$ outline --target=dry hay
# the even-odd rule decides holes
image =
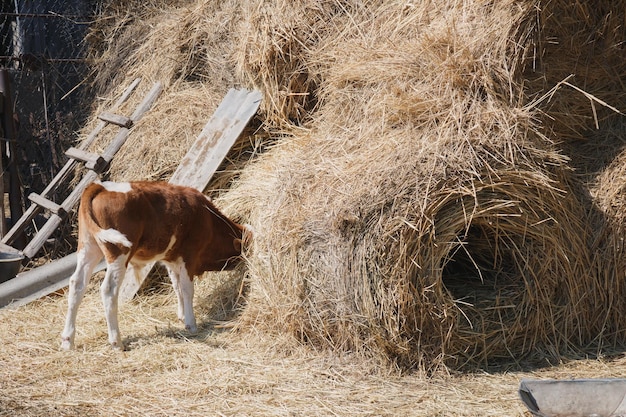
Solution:
[[[577,171],[584,188],[578,193],[588,210],[588,222],[593,229],[593,238],[589,248],[593,260],[592,273],[596,275],[600,290],[597,295],[597,301],[601,307],[596,313],[604,324],[598,331],[597,342],[623,344],[625,339],[624,304],[626,269],[623,253],[625,230],[623,183],[626,177],[623,164],[626,99],[626,63],[623,58],[625,34],[624,24],[626,2],[587,3],[558,1],[549,3],[538,17],[541,34],[539,45],[542,55],[537,61],[537,69],[542,77],[527,77],[531,91],[545,90],[548,85],[562,85],[557,94],[550,96],[550,102],[542,106],[546,115],[541,122],[555,131],[553,136],[564,142],[563,150],[571,159],[570,165]]]
[[[624,296],[626,292],[626,254],[624,244],[626,233],[626,195],[624,178],[626,178],[626,159],[624,133],[626,127],[623,120],[616,123],[610,124],[593,136],[594,142],[581,146],[588,151],[587,155],[596,155],[594,166],[589,169],[589,190],[593,203],[592,219],[595,227],[595,237],[592,249],[594,256],[594,268],[603,289],[606,321],[606,327],[602,330],[613,339],[622,340],[626,337],[626,324],[623,312],[626,307]]]
[[[216,2],[198,1],[181,6],[178,2],[136,2],[111,3],[107,16],[97,22],[90,38],[96,70],[92,81],[94,92],[108,98],[96,104],[95,115],[106,109],[124,87],[137,77],[143,78],[140,88],[122,109],[121,113],[130,115],[148,89],[157,81],[165,85],[157,104],[136,126],[136,134],[131,135],[128,146],[113,161],[109,176],[120,179],[168,179],[226,93],[234,84],[234,64],[228,59],[231,49],[233,26],[237,20],[236,2]],[[221,170],[222,174],[210,188],[225,188],[235,171],[256,147],[251,140],[254,127],[236,146]],[[104,149],[112,135],[103,134],[93,150]]]
[[[122,353],[111,351],[106,340],[106,327],[98,289],[101,275],[95,277],[81,307],[78,319],[77,350],[70,354],[58,350],[66,305],[59,297],[53,296],[16,310],[0,309],[0,336],[4,348],[0,363],[0,417],[77,416],[210,416],[214,415],[303,416],[349,415],[354,416],[529,416],[516,394],[521,378],[622,377],[626,369],[626,358],[574,362],[537,371],[467,374],[436,374],[426,378],[420,373],[404,374],[356,356],[314,351],[288,337],[252,331],[240,332],[225,331],[215,320],[229,317],[230,307],[220,307],[221,300],[229,301],[228,277],[207,277],[196,284],[200,333],[191,336],[176,323],[175,296],[171,291],[163,291],[122,306],[120,316],[122,331],[132,350]]]
[[[441,374],[426,379],[420,374],[404,375],[362,358],[315,352],[289,338],[252,331],[242,333],[225,331],[214,320],[220,317],[219,288],[213,276],[201,281],[197,286],[200,332],[191,336],[176,323],[175,296],[165,290],[123,306],[120,315],[122,331],[132,350],[122,353],[112,351],[108,346],[104,319],[96,277],[82,304],[78,318],[77,350],[69,354],[58,350],[66,305],[57,297],[47,298],[23,308],[0,311],[0,337],[3,341],[4,353],[0,359],[0,417],[69,416],[211,416],[215,415],[302,416],[346,415],[355,416],[431,416],[435,415],[478,416],[526,415],[516,393],[520,378],[533,376],[527,373],[452,376]],[[623,359],[614,362],[595,362],[585,366],[583,376],[617,376],[626,368]],[[562,367],[534,377],[571,375],[571,367]]]
[[[350,14],[349,23],[308,52],[323,81],[317,95],[317,108],[307,133],[298,132],[265,155],[261,163],[246,168],[240,186],[225,196],[247,213],[258,232],[250,263],[253,293],[243,323],[269,323],[313,343],[346,350],[373,351],[405,366],[435,367],[444,364],[456,367],[541,352],[550,357],[602,341],[608,321],[604,314],[605,290],[597,280],[590,253],[591,229],[585,220],[588,208],[580,197],[581,189],[565,157],[548,137],[559,133],[557,127],[542,123],[548,117],[536,106],[549,98],[549,117],[556,118],[560,110],[574,111],[573,102],[589,111],[589,94],[567,95],[565,104],[552,99],[562,92],[552,91],[552,96],[525,96],[524,78],[533,59],[531,51],[547,33],[539,32],[539,39],[528,37],[532,30],[541,31],[535,3],[451,4],[448,13],[439,13],[431,3],[402,8],[386,4]],[[565,14],[571,6],[559,3],[555,8]],[[555,9],[540,10],[553,15]]]
[[[247,169],[239,187],[224,197],[256,201],[249,214],[257,233],[250,261],[253,288],[246,319],[280,327],[316,344],[357,351],[371,349],[406,366],[442,364],[454,365],[506,356],[518,357],[546,344],[557,349],[590,336],[579,326],[589,305],[579,302],[585,292],[595,289],[587,251],[583,210],[571,191],[564,160],[534,131],[527,115],[500,110],[495,104],[442,103],[435,124],[429,116],[389,131],[380,120],[356,111],[352,119],[336,113],[337,108],[354,108],[344,101],[330,111],[329,120],[320,120],[311,133],[275,147],[258,165]],[[451,150],[447,137],[462,138]],[[385,99],[374,93],[369,102],[379,102]],[[458,126],[474,126],[470,133]]]
[[[278,0],[266,2],[191,2],[183,6],[147,4],[143,23],[131,14],[119,15],[101,59],[108,64],[95,83],[99,91],[109,91],[109,85],[128,83],[135,75],[165,82],[166,89],[156,108],[146,116],[110,173],[114,179],[167,178],[227,89],[234,85],[256,86],[265,96],[252,139],[246,134],[212,187],[231,190],[217,201],[228,212],[252,224],[258,232],[248,261],[251,292],[240,326],[282,330],[316,346],[371,353],[406,367],[471,366],[506,358],[559,355],[624,341],[618,305],[623,272],[608,265],[622,254],[614,251],[620,217],[592,213],[595,205],[586,188],[594,175],[580,176],[582,150],[575,140],[590,138],[592,129],[611,125],[620,116],[611,107],[624,108],[623,72],[624,2],[603,2],[592,7],[580,2],[530,0],[491,2],[382,2],[302,1],[295,4]],[[247,163],[256,153],[262,153],[257,163]],[[599,246],[611,252],[594,253]]]
[[[264,92],[264,101],[262,105],[267,125],[288,126],[306,121],[315,108],[317,91],[320,87],[321,79],[316,66],[311,64],[316,60],[317,44],[327,38],[334,36],[351,14],[347,9],[354,10],[359,8],[347,2],[340,2],[308,0],[296,2],[278,0],[269,2],[243,2],[241,12],[243,16],[240,28],[241,34],[235,58],[240,77],[258,87]]]
[[[624,111],[626,99],[626,90],[624,82],[626,75],[626,63],[624,59],[624,1],[608,2],[594,2],[558,0],[559,1],[537,2],[537,12],[528,14],[528,24],[521,26],[529,36],[534,36],[528,56],[531,61],[524,73],[524,83],[529,97],[542,95],[566,79],[569,85],[550,97],[550,101],[542,109],[547,117],[542,118],[542,123],[554,130],[553,135],[561,141],[587,139],[594,131],[606,129],[624,116],[615,112],[615,108]]]

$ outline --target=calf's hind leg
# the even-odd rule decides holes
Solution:
[[[61,348],[65,350],[73,349],[74,345],[76,319],[78,308],[86,291],[89,280],[97,263],[102,259],[103,255],[98,246],[92,241],[85,244],[77,253],[77,266],[69,281],[68,308],[64,329],[61,335],[62,339]]]

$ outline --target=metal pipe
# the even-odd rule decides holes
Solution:
[[[15,278],[0,284],[0,308],[22,306],[59,290],[67,286],[69,282],[69,278],[76,267],[76,252],[65,257],[41,266],[37,268],[18,274]],[[106,267],[103,261],[95,268],[94,273],[102,270]]]

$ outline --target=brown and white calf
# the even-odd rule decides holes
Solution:
[[[70,279],[67,316],[62,336],[62,349],[72,349],[74,345],[75,327],[77,311],[94,268],[104,256],[107,266],[106,274],[100,288],[107,322],[109,341],[114,349],[124,349],[118,326],[118,294],[128,267],[133,269],[135,279],[141,279],[142,269],[151,262],[159,261],[166,266],[178,299],[178,318],[184,322],[186,328],[194,333],[197,329],[193,308],[193,277],[205,272],[231,269],[240,260],[243,241],[251,237],[246,226],[235,223],[222,214],[205,195],[195,189],[162,182],[132,182],[128,183],[96,182],[87,187],[82,195],[78,215],[78,234],[77,267]]]

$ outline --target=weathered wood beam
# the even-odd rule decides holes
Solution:
[[[108,112],[103,112],[97,117],[101,120],[118,126],[127,128],[131,128],[134,122],[128,117]]]
[[[86,168],[90,169],[99,173],[105,171],[108,166],[108,164],[104,158],[100,155],[94,153],[71,147],[64,153],[69,157],[74,159],[85,163]]]
[[[64,217],[66,214],[65,210],[58,204],[35,193],[31,193],[28,197],[30,201],[40,206],[61,217]]]

